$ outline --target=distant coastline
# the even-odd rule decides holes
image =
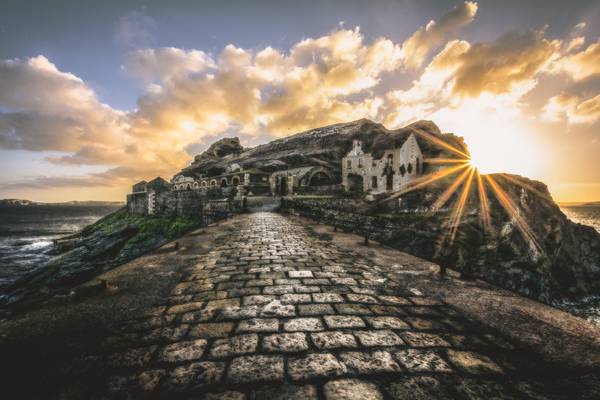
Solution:
[[[596,207],[600,206],[600,201],[594,201],[592,202],[558,202],[557,204],[562,207]]]
[[[121,201],[79,201],[55,202],[38,202],[29,200],[21,199],[0,199],[0,206],[20,206],[24,207],[31,206],[67,206],[71,205],[76,206],[107,206],[124,205],[125,203]]]

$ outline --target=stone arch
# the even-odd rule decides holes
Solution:
[[[198,182],[194,182],[193,187],[195,188],[193,189],[197,189],[199,188],[199,184]]]
[[[188,191],[192,189],[192,188],[191,184],[188,183],[185,188],[187,191],[188,189]]]
[[[222,178],[220,181],[220,185],[221,187],[225,187],[229,184],[228,183],[226,178]]]
[[[363,191],[364,189],[364,179],[362,175],[354,174],[348,174],[348,179],[347,177],[348,185],[348,190],[351,191]]]
[[[212,179],[210,182],[210,186],[213,187],[217,186],[217,182],[216,179]]]
[[[234,186],[238,186],[240,183],[240,178],[238,176],[234,176],[232,179],[232,185]]]
[[[203,180],[201,183],[201,187],[207,187],[207,185],[208,185],[206,180]]]
[[[316,186],[329,185],[334,183],[334,179],[330,171],[324,168],[319,167],[314,169],[309,173],[308,178],[306,182],[309,186]]]

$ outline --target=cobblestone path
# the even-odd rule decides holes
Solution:
[[[133,321],[122,321],[114,329],[115,335],[106,339],[96,355],[85,357],[107,367],[106,398],[260,399],[419,399],[442,398],[487,399],[496,398],[547,398],[543,386],[526,372],[528,358],[499,336],[469,321],[453,308],[431,298],[416,296],[398,282],[389,281],[385,269],[362,257],[360,245],[354,251],[342,250],[331,241],[319,237],[291,218],[276,213],[258,213],[236,217],[236,231],[208,254],[201,256],[168,298]]]

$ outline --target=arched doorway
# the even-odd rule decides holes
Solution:
[[[309,181],[309,185],[312,186],[320,186],[327,185],[331,184],[331,180],[329,176],[325,173],[322,171],[318,171],[310,177]]]
[[[288,184],[287,177],[285,176],[279,176],[278,179],[277,191],[279,195],[287,195],[288,193]]]
[[[240,178],[236,176],[235,175],[232,179],[232,185],[234,186],[238,186],[240,182]]]
[[[227,185],[227,180],[226,178],[222,178],[220,184],[221,187],[226,187]]]
[[[364,189],[363,176],[356,174],[349,174],[348,177],[348,190],[357,192],[365,190]]]

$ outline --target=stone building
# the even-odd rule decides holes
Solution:
[[[336,180],[336,174],[328,168],[321,166],[309,166],[277,171],[271,174],[269,179],[271,194],[276,195],[305,194],[331,191],[339,182],[339,172]]]
[[[346,190],[379,193],[400,190],[423,172],[423,155],[414,134],[411,134],[401,147],[385,150],[381,158],[376,159],[369,153],[363,152],[361,140],[354,140],[352,149],[342,160],[342,185]]]
[[[159,197],[163,194],[171,191],[172,185],[162,178],[158,177],[149,182],[141,181],[132,186],[132,193],[127,196],[127,207],[129,212],[135,214],[153,215],[157,213],[157,202]]]

